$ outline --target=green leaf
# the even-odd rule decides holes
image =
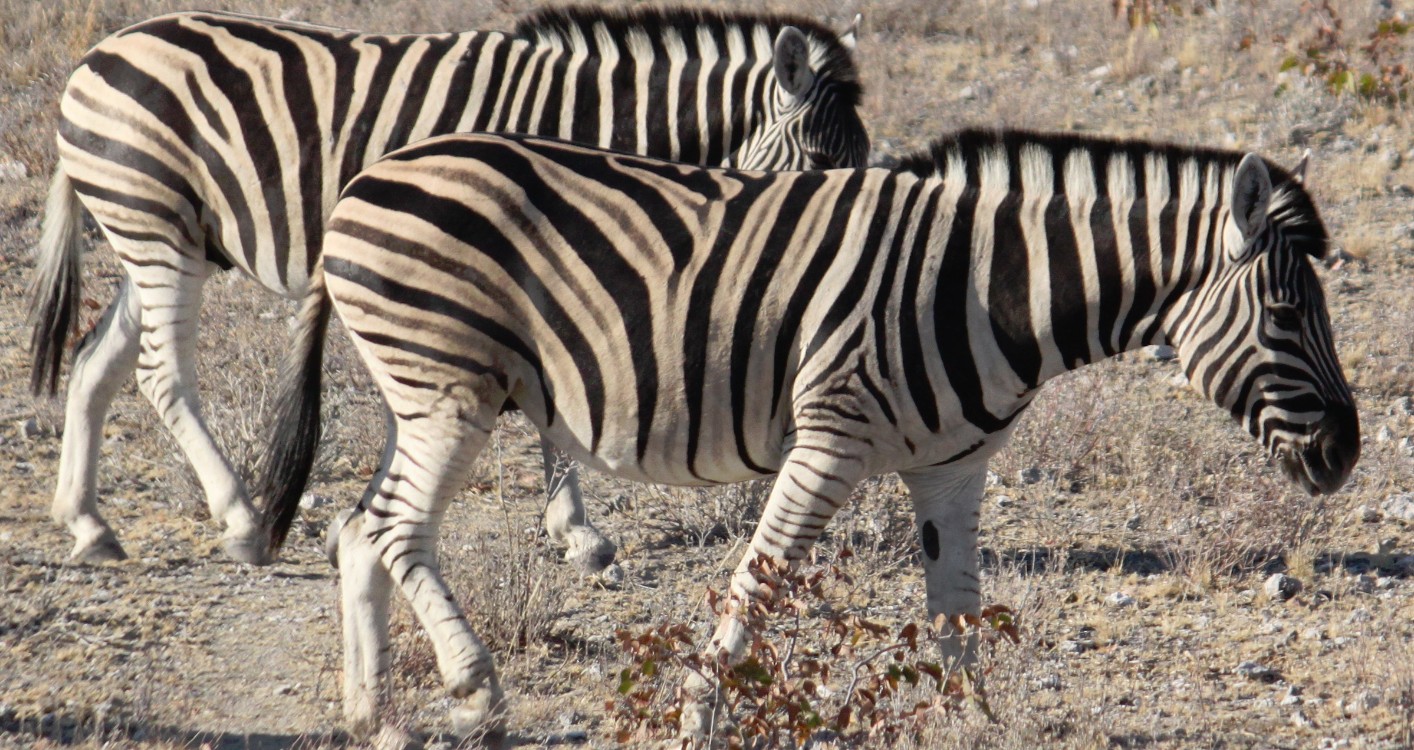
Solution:
[[[623,668],[620,674],[620,682],[617,689],[619,694],[626,695],[631,691],[636,683],[629,668]]]

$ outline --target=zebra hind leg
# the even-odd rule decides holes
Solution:
[[[226,526],[222,548],[232,559],[249,564],[270,563],[263,529],[245,487],[214,440],[202,416],[196,376],[195,359],[201,291],[211,266],[202,257],[192,258],[174,252],[170,246],[160,242],[128,243],[120,251],[141,303],[142,329],[137,367],[139,388],[152,404],[197,474],[212,517]],[[144,264],[143,259],[155,254],[161,260]]]
[[[544,525],[551,539],[557,544],[566,547],[565,559],[587,574],[597,574],[613,563],[617,547],[600,533],[588,519],[579,485],[578,469],[573,459],[542,437],[541,444],[546,479],[547,501],[544,517]]]
[[[69,558],[77,562],[94,563],[121,560],[127,557],[115,533],[99,514],[97,504],[97,466],[103,434],[103,423],[113,399],[122,384],[133,372],[137,362],[140,321],[140,309],[129,279],[125,279],[97,326],[83,340],[75,355],[68,386],[65,409],[66,414],[57,487],[51,506],[51,518],[67,527],[77,540]]]
[[[375,726],[387,667],[387,588],[380,581],[396,582],[432,642],[446,691],[465,701],[451,713],[454,731],[494,746],[504,742],[504,698],[489,650],[473,630],[441,575],[436,556],[438,529],[452,497],[461,489],[475,459],[488,440],[497,410],[463,409],[460,415],[446,416],[434,407],[417,418],[395,420],[395,449],[386,453],[388,464],[374,480],[377,488],[366,496],[367,509],[347,520],[340,531],[338,557],[344,589],[347,670],[361,677],[346,683],[346,708],[351,725],[365,732]],[[476,417],[466,418],[467,411],[477,411]]]

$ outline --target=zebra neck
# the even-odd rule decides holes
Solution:
[[[1004,169],[990,175],[984,166],[973,185],[951,185],[944,177],[940,205],[956,209],[941,215],[947,247],[942,248],[936,311],[941,352],[967,341],[983,373],[1007,370],[1017,393],[1031,392],[1050,377],[1150,344],[1169,343],[1173,320],[1209,273],[1228,221],[1219,178],[1198,181],[1197,175],[1174,191],[1162,179],[1151,182],[1142,193],[1115,179],[1104,196],[1071,173],[1060,183],[1047,176],[1017,191]],[[1066,186],[1065,193],[1046,189],[1055,184]],[[957,256],[967,252],[965,267]]]

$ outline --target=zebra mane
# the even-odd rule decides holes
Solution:
[[[650,40],[659,38],[665,30],[675,29],[681,32],[707,27],[715,39],[725,39],[727,28],[740,27],[749,40],[755,27],[765,27],[772,40],[784,26],[795,26],[812,42],[812,58],[816,74],[834,84],[836,94],[847,106],[858,106],[863,90],[852,54],[840,41],[837,32],[812,19],[788,14],[738,12],[689,7],[659,7],[603,8],[585,5],[568,5],[540,9],[522,17],[513,31],[519,37],[533,37],[544,42],[558,41],[568,46],[594,39],[593,27],[601,23],[614,39],[627,40],[632,32],[640,32]]]
[[[1023,130],[970,128],[947,134],[932,142],[928,148],[904,158],[894,170],[925,176],[945,173],[950,155],[960,155],[970,174],[975,172],[981,153],[1000,149],[1007,152],[1013,186],[1020,188],[1019,155],[1022,146],[1035,145],[1063,159],[1065,154],[1075,150],[1088,152],[1098,171],[1114,155],[1125,155],[1132,164],[1140,164],[1145,156],[1156,155],[1174,165],[1191,158],[1203,165],[1216,165],[1223,170],[1235,170],[1243,157],[1243,152],[1133,139],[1125,139],[1067,133],[1046,133]],[[1307,190],[1288,170],[1264,158],[1273,186],[1268,218],[1297,250],[1316,258],[1324,257],[1330,246],[1328,233]],[[1142,180],[1136,189],[1143,190]]]

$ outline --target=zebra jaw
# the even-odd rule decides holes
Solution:
[[[1281,443],[1273,447],[1273,453],[1285,475],[1310,495],[1331,494],[1344,485],[1358,459],[1360,451],[1357,428],[1350,430],[1354,418],[1344,419],[1339,416],[1329,414],[1313,426],[1308,434],[1295,441]]]

